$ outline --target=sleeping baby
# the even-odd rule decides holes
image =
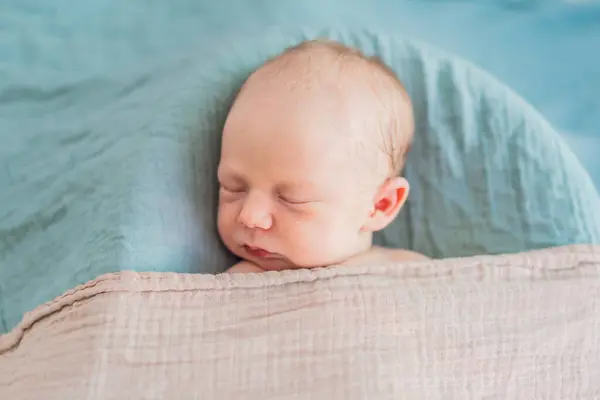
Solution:
[[[259,272],[263,271],[423,260],[424,256],[407,250],[373,247],[373,233],[384,228],[394,220],[407,198],[410,184],[399,175],[412,140],[414,126],[411,103],[407,93],[393,71],[380,61],[336,42],[318,40],[300,43],[267,62],[249,77],[238,94],[227,117],[223,131],[221,156],[218,171],[219,191],[218,231],[226,247],[243,260],[227,272]]]

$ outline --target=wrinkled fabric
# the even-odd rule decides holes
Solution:
[[[536,399],[598,399],[600,395],[600,247],[574,246],[505,256],[489,256],[416,263],[245,274],[202,275],[124,272],[106,275],[72,290],[29,313],[11,333],[0,337],[0,392],[6,399],[220,399],[366,399],[481,399],[485,398]]]

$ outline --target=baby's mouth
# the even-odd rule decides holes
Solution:
[[[243,245],[244,250],[251,255],[257,258],[276,258],[276,254],[268,251],[264,249],[247,245]]]

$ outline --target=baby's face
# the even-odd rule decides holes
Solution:
[[[220,189],[218,228],[225,245],[235,254],[268,270],[325,266],[340,262],[368,248],[372,234],[362,229],[371,209],[376,186],[366,185],[357,165],[365,166],[356,160],[359,152],[351,139],[357,109],[348,106],[343,98],[335,98],[335,92],[329,95],[303,90],[292,92],[286,87],[273,83],[249,86],[238,98],[227,119],[223,134],[222,151],[218,174]]]

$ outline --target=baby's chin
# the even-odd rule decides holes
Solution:
[[[278,255],[275,257],[264,258],[248,256],[247,254],[238,254],[242,259],[251,263],[257,266],[265,271],[279,271],[308,268],[307,267],[298,265],[293,262],[285,257],[280,255]]]
[[[258,254],[241,246],[230,248],[236,255],[242,259],[255,265],[265,271],[278,271],[304,269],[322,268],[334,265],[338,265],[351,256],[334,258],[326,260],[320,257],[317,257],[311,260],[313,262],[298,262],[301,260],[293,260],[284,255],[276,253]]]
[[[245,259],[251,262],[266,271],[280,271],[305,268],[304,267],[298,266],[291,262],[291,261],[284,258],[276,259]]]
[[[331,263],[323,262],[322,264],[314,265],[300,265],[293,262],[285,258],[271,259],[266,259],[244,258],[245,260],[250,262],[254,264],[265,271],[282,271],[289,270],[308,269],[321,268],[333,265],[338,265],[338,262]]]

